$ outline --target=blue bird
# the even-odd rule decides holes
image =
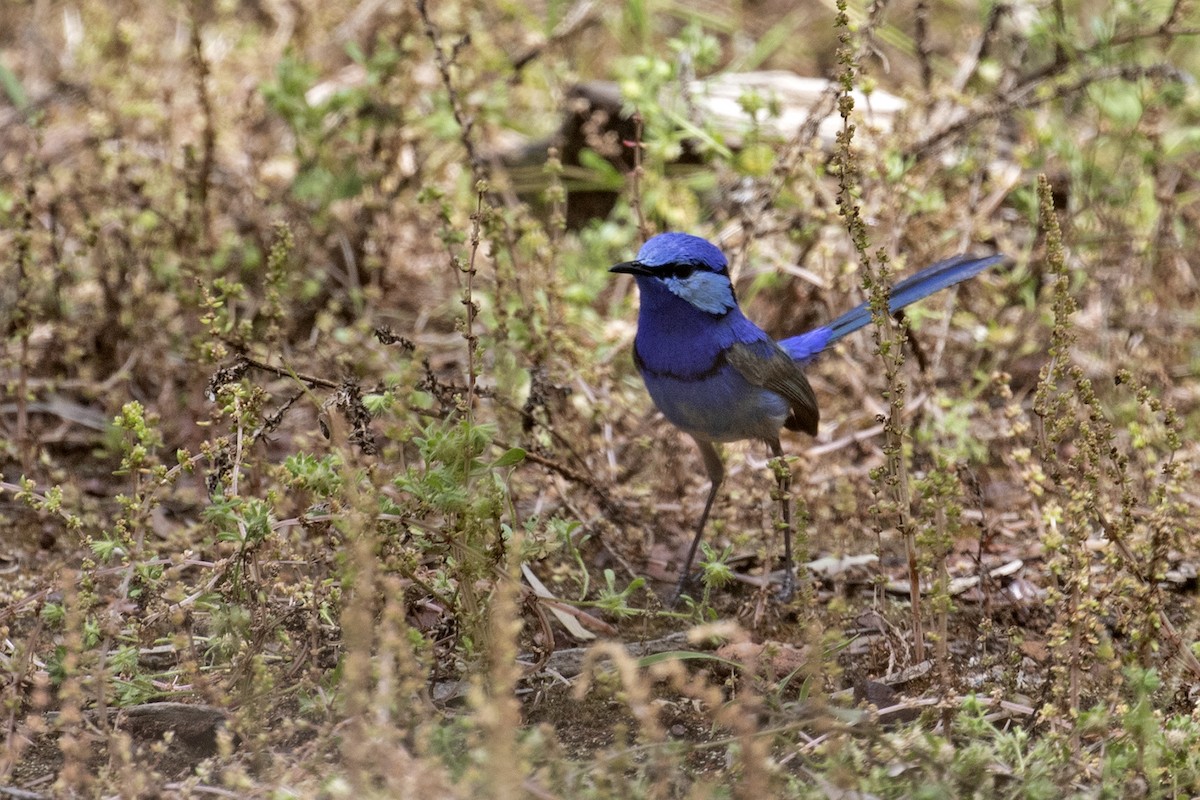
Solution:
[[[728,273],[726,258],[716,246],[702,238],[682,233],[665,233],[652,237],[641,247],[635,260],[614,265],[610,272],[634,275],[641,297],[633,359],[654,402],[670,422],[693,438],[700,449],[711,485],[674,597],[682,595],[715,498],[724,477],[724,465],[715,443],[754,439],[765,441],[774,457],[783,457],[779,436],[782,428],[816,435],[819,421],[819,404],[801,368],[833,343],[871,322],[870,304],[863,303],[827,325],[777,342],[741,313]],[[981,258],[959,255],[933,265],[895,284],[889,295],[889,309],[893,314],[908,305],[969,278],[1006,260],[1001,254]],[[784,474],[780,479],[784,543],[785,570],[780,597],[787,601],[794,593],[789,494],[790,481]]]

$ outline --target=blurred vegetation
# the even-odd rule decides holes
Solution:
[[[1200,794],[1196,585],[1200,523],[1200,313],[1200,20],[1187,2],[926,3],[624,3],[184,2],[36,2],[0,5],[0,370],[5,382],[0,447],[0,696],[3,700],[0,793],[14,796],[461,797],[1174,797]],[[799,600],[779,607],[762,578],[781,555],[759,447],[737,444],[705,548],[701,596],[678,611],[663,607],[706,487],[692,445],[654,413],[629,358],[636,293],[606,272],[651,231],[685,229],[722,243],[747,314],[780,337],[820,324],[895,276],[959,251],[1004,251],[1014,263],[841,345],[809,370],[823,409],[820,436],[786,442],[811,567]],[[696,108],[693,82],[763,68],[833,79],[806,125],[781,137],[770,123],[786,110],[769,90],[746,90],[737,103],[751,122],[736,135]],[[623,111],[585,119],[580,153],[563,149],[578,83],[614,80]],[[885,131],[851,115],[853,89],[861,112],[884,90],[907,102]],[[582,198],[607,190],[612,209],[588,218]],[[837,142],[820,140],[815,123],[844,114]],[[912,607],[905,544],[913,548],[921,600]]]

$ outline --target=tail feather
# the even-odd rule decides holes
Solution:
[[[978,258],[966,255],[959,255],[939,262],[904,279],[891,288],[889,299],[889,312],[894,313],[909,305],[944,289],[971,278],[985,270],[1005,262],[1006,258],[1000,255]],[[794,359],[801,362],[811,359],[830,345],[847,335],[862,328],[870,322],[871,314],[869,303],[863,303],[835,319],[827,325],[781,341],[780,346]]]

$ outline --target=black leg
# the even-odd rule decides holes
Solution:
[[[705,525],[720,486],[724,477],[724,468],[720,454],[713,442],[695,439],[703,457],[707,473],[711,483],[709,493],[684,564],[673,600],[672,605],[678,602],[689,580],[693,562],[703,535]]]
[[[792,550],[792,541],[790,492],[791,472],[783,461],[784,455],[779,439],[775,439],[768,442],[773,457],[781,461],[777,470],[778,487],[783,525],[784,547],[784,560],[785,572],[778,598],[784,602],[790,601],[795,594],[795,574]]]

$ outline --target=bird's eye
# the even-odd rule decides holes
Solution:
[[[680,279],[687,278],[695,272],[695,266],[690,264],[682,263],[673,263],[675,264],[664,265],[657,270],[659,275],[664,278],[673,278]]]

